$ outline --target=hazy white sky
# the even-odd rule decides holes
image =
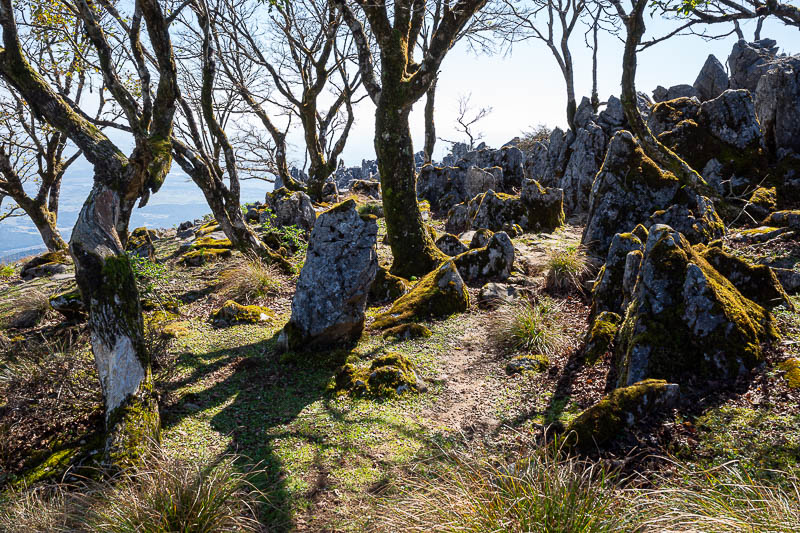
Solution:
[[[457,114],[457,100],[460,94],[471,93],[475,107],[491,106],[494,110],[477,128],[484,133],[487,144],[497,147],[531,126],[542,123],[551,127],[566,124],[564,82],[554,58],[541,41],[529,41],[516,46],[510,56],[475,56],[461,43],[447,55],[441,70],[436,109],[437,134],[449,140],[457,136],[452,127]],[[708,55],[713,52],[724,65],[736,39],[734,35],[719,41],[705,41],[697,37],[674,38],[654,46],[640,54],[636,86],[649,94],[658,85],[692,84]],[[374,106],[366,101],[360,105],[349,143],[343,155],[347,167],[360,164],[361,158],[374,158],[373,139]],[[598,84],[601,100],[612,94],[619,94],[622,43],[612,36],[604,35],[600,45]],[[573,35],[573,52],[576,69],[576,94],[589,96],[591,88],[591,50],[585,47],[582,29]],[[775,22],[766,22],[761,36],[775,39],[786,53],[800,53],[800,31]],[[412,119],[415,152],[422,149],[424,127],[422,117],[424,99],[415,106]],[[658,19],[648,23],[648,36],[659,35],[674,23]],[[741,26],[747,39],[752,40],[755,22],[750,21]],[[435,158],[439,160],[450,146],[439,140],[436,149]]]

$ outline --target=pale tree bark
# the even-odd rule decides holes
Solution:
[[[106,433],[104,458],[108,464],[122,466],[136,461],[151,438],[157,439],[159,434],[159,415],[152,384],[149,355],[145,349],[141,309],[134,276],[123,245],[131,210],[138,199],[146,200],[150,193],[158,190],[170,167],[170,138],[177,94],[176,71],[166,19],[157,0],[136,0],[134,17],[127,28],[134,57],[138,59],[143,98],[140,104],[118,78],[111,46],[96,17],[97,11],[85,0],[77,0],[75,6],[98,60],[106,86],[125,113],[137,145],[129,158],[83,115],[60,95],[31,66],[21,48],[12,0],[0,0],[0,24],[3,30],[3,48],[0,52],[0,74],[29,104],[34,114],[69,137],[94,167],[94,185],[80,212],[69,245],[76,269],[76,281],[89,310],[89,327],[92,346],[104,396]],[[146,25],[153,55],[159,71],[159,83],[153,99],[139,38],[142,20]]]
[[[352,33],[359,55],[359,66],[365,88],[376,106],[375,145],[381,179],[388,238],[393,255],[392,273],[403,277],[420,276],[430,271],[447,258],[435,245],[423,221],[417,200],[414,153],[408,120],[412,105],[426,93],[435,79],[442,61],[461,31],[476,12],[485,5],[486,0],[460,0],[451,5],[447,3],[443,6],[441,23],[431,37],[429,48],[420,61],[415,61],[414,52],[426,15],[426,2],[422,0],[399,0],[394,2],[392,22],[387,7],[383,2],[334,0]],[[361,8],[380,49],[380,82],[376,76],[372,56],[364,28],[352,9],[351,3]]]

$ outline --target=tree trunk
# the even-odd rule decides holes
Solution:
[[[49,251],[67,250],[68,246],[61,236],[57,226],[57,213],[49,211],[46,207],[39,205],[33,207],[27,214],[31,219],[39,232],[45,245]]]
[[[426,94],[426,103],[424,111],[425,131],[425,139],[424,150],[426,162],[433,162],[433,153],[436,141],[436,136],[434,114],[434,108],[436,92],[436,88],[438,76],[432,83]]]
[[[150,441],[158,439],[160,422],[157,404],[153,389],[149,355],[144,344],[142,316],[138,292],[130,263],[117,233],[118,220],[122,209],[120,195],[105,183],[124,182],[123,178],[111,179],[95,176],[95,184],[81,210],[70,240],[70,251],[75,264],[76,278],[83,300],[89,306],[89,326],[93,351],[104,395],[106,431],[105,451],[106,463],[117,466],[124,466],[135,463]]]
[[[632,132],[638,139],[645,153],[663,168],[671,172],[683,183],[692,187],[701,194],[714,198],[718,198],[718,193],[706,184],[702,177],[675,153],[659,141],[654,135],[642,117],[638,107],[635,80],[637,65],[637,48],[644,33],[645,27],[643,12],[646,5],[646,0],[638,0],[626,22],[627,32],[623,57],[623,67],[620,98],[627,121]]]
[[[383,202],[389,242],[393,255],[392,273],[402,277],[421,276],[431,271],[447,258],[436,246],[427,229],[417,202],[416,185],[416,170],[409,124],[410,105],[403,100],[403,88],[386,83],[377,104],[376,119],[375,145],[382,187]]]
[[[564,74],[566,83],[567,99],[567,118],[568,124],[571,130],[575,131],[575,116],[577,108],[574,85],[574,75],[573,75],[571,63],[566,66]]]

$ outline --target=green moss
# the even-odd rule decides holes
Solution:
[[[369,396],[373,397],[390,398],[408,392],[418,390],[418,382],[415,370],[411,362],[402,354],[395,352],[391,352],[374,359],[369,368],[359,368],[352,364],[346,364],[340,368],[333,380],[328,386],[328,392],[337,395]]]
[[[489,229],[485,228],[481,228],[476,230],[470,242],[469,248],[472,249],[482,248],[486,246],[491,238],[495,233]]]
[[[110,430],[106,440],[105,455],[105,463],[118,468],[127,468],[138,464],[151,443],[160,441],[160,420],[157,402],[152,386],[152,378],[148,365],[146,377],[140,385],[139,391],[134,395],[128,397],[126,401],[108,414],[106,426]]]
[[[229,258],[232,254],[232,250],[228,249],[200,248],[201,249],[191,250],[183,254],[179,262],[186,266],[198,266],[210,262],[215,262],[225,258]]]
[[[209,236],[205,236],[198,239],[191,245],[194,250],[203,248],[207,249],[232,249],[233,247],[232,243],[228,238],[222,239],[216,239]]]
[[[778,368],[785,373],[784,376],[790,389],[795,389],[800,388],[800,358],[790,358],[778,364]]]
[[[768,188],[766,187],[758,187],[751,195],[748,201],[751,204],[765,209],[769,211],[774,211],[777,206],[777,192],[775,187]]]
[[[649,379],[613,391],[599,402],[581,413],[567,426],[566,433],[568,443],[585,451],[591,450],[595,446],[603,445],[622,433],[624,429],[643,419],[649,415],[672,405],[677,399],[677,386],[662,380]]]
[[[377,328],[384,329],[407,322],[411,322],[433,317],[443,317],[467,310],[469,306],[469,294],[465,285],[452,261],[448,261],[440,265],[437,269],[423,277],[411,291],[396,301],[388,311],[377,316],[373,325]]]
[[[596,316],[588,333],[586,339],[584,352],[584,357],[588,363],[593,364],[599,360],[609,351],[613,351],[613,343],[622,321],[622,317],[614,312],[603,311]]]
[[[357,205],[354,199],[350,198],[343,201],[335,205],[326,211],[326,213],[339,213],[347,211],[351,209],[357,209]]]
[[[506,368],[506,373],[510,375],[527,372],[542,372],[548,368],[550,364],[549,358],[542,354],[532,354],[530,355],[523,355],[517,356],[507,363]]]
[[[432,336],[432,332],[426,327],[420,324],[414,323],[406,323],[386,329],[383,334],[384,339],[394,338],[404,340],[419,338],[427,338]]]
[[[211,315],[211,319],[214,324],[218,326],[226,326],[236,324],[255,324],[269,322],[275,319],[276,316],[274,312],[268,308],[255,305],[242,305],[232,300],[228,300],[223,306]]]
[[[210,221],[204,224],[194,232],[196,237],[201,237],[220,230],[220,226],[215,219]]]

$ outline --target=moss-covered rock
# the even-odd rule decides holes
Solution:
[[[155,232],[144,227],[140,227],[133,230],[133,232],[129,235],[126,247],[126,251],[139,257],[153,261],[155,260],[155,246],[152,239],[157,236]]]
[[[778,364],[779,369],[784,372],[784,376],[790,389],[795,389],[800,388],[800,358],[790,358]]]
[[[377,270],[375,278],[370,288],[368,300],[371,304],[376,303],[392,302],[409,292],[410,283],[403,278],[391,274],[387,268],[379,266]]]
[[[480,228],[475,231],[473,235],[469,245],[469,249],[476,249],[486,247],[490,240],[494,234],[494,232],[486,228]]]
[[[87,319],[88,311],[83,303],[79,290],[77,288],[54,295],[49,298],[51,308],[58,312],[68,320],[82,320]]]
[[[599,402],[581,413],[566,427],[567,443],[584,451],[589,451],[608,442],[623,433],[625,429],[643,421],[647,417],[664,411],[677,404],[680,394],[679,386],[662,380],[648,379],[613,391]]]
[[[229,258],[232,256],[232,249],[200,248],[198,249],[188,251],[181,256],[179,263],[185,266],[191,267],[195,267]]]
[[[185,321],[177,321],[165,325],[161,330],[161,335],[166,338],[178,338],[189,335],[191,332],[190,323]]]
[[[721,218],[716,211],[713,202],[708,198],[698,195],[694,202],[694,206],[691,210],[687,205],[675,204],[664,210],[658,210],[649,217],[648,226],[659,224],[664,224],[669,226],[681,233],[693,244],[706,243],[722,238],[725,234],[725,226]]]
[[[222,327],[237,324],[247,324],[268,323],[275,319],[275,313],[268,308],[254,305],[245,306],[229,299],[220,309],[212,313],[211,318],[212,322],[215,326]]]
[[[688,376],[697,381],[718,381],[735,377],[762,361],[762,343],[778,337],[771,316],[762,306],[745,297],[698,252],[693,248],[683,235],[666,226],[653,226],[650,231],[634,295],[617,338],[616,352],[620,387],[649,378],[659,378],[678,382]]]
[[[194,249],[232,249],[233,247],[232,242],[226,238],[215,238],[209,235],[197,239],[193,242],[192,247]]]
[[[613,350],[614,341],[623,318],[618,314],[607,311],[603,311],[596,316],[593,321],[590,329],[587,334],[585,342],[584,355],[587,362],[592,364],[598,361],[608,352]]]
[[[410,292],[396,301],[389,310],[377,316],[373,325],[377,328],[384,329],[408,322],[418,321],[427,318],[448,316],[455,313],[466,311],[469,307],[469,293],[453,261],[447,261],[425,276],[412,288]]]
[[[514,357],[513,359],[506,364],[506,373],[512,375],[527,372],[542,372],[548,368],[550,364],[549,360],[545,355],[539,354],[533,354],[529,355],[522,355]]]
[[[715,246],[707,247],[699,244],[696,248],[700,253],[713,267],[736,287],[742,295],[768,309],[783,305],[794,311],[794,306],[771,268],[765,265],[756,265],[741,257],[734,256]]]
[[[787,227],[781,227],[759,226],[760,227],[740,230],[730,236],[731,240],[735,242],[739,242],[747,244],[754,244],[766,242],[780,237],[786,234],[791,234],[791,229]]]
[[[449,233],[446,233],[442,235],[435,241],[437,248],[447,255],[453,257],[465,252],[469,249],[457,236]]]
[[[212,219],[212,220],[200,226],[195,232],[195,236],[199,238],[214,232],[220,231],[220,226],[217,221]]]
[[[352,364],[346,364],[341,367],[328,387],[328,391],[336,395],[350,394],[354,396],[366,396],[386,398],[390,398],[419,389],[419,381],[413,365],[404,355],[396,352],[391,352],[374,359],[369,368],[359,368]]]
[[[432,332],[426,327],[421,324],[415,323],[406,323],[386,329],[383,334],[383,339],[388,339],[393,338],[399,340],[406,340],[418,338],[427,338],[432,336]]]
[[[528,225],[518,224],[527,231],[546,232],[551,232],[565,223],[564,202],[564,193],[562,189],[543,187],[538,181],[528,179],[522,184],[521,199],[528,211]]]
[[[510,274],[514,261],[515,253],[513,244],[507,234],[499,232],[491,235],[485,247],[471,249],[453,259],[462,279],[468,282],[489,278],[495,278],[506,279]]]
[[[638,237],[631,233],[617,233],[613,238],[609,247],[605,263],[598,275],[592,291],[591,317],[606,311],[619,314],[623,313],[623,306],[626,296],[623,285],[623,280],[625,273],[628,254],[635,251],[641,251],[645,247]]]
[[[800,230],[800,210],[785,210],[783,211],[777,211],[770,214],[766,217],[762,223],[763,226],[782,227],[786,227],[795,230]]]
[[[20,278],[27,281],[35,278],[51,276],[57,274],[66,272],[66,266],[72,263],[71,258],[66,250],[51,252],[46,252],[35,257],[30,260],[23,265],[20,271]]]
[[[758,187],[753,192],[748,200],[746,211],[749,215],[758,220],[762,219],[777,208],[777,191],[775,187]]]

